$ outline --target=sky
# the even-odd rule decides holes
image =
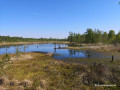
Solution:
[[[86,30],[87,28],[98,29],[102,30],[103,31],[109,32],[110,29],[115,30],[116,33],[118,33],[120,29],[120,6],[119,2],[120,0],[0,0],[0,35],[18,36],[28,38],[42,38],[40,37],[47,38],[51,38],[49,37],[56,38],[67,38],[67,35],[68,37],[70,31],[83,34]]]

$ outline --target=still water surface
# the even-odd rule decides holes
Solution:
[[[26,45],[12,46],[8,46],[0,47],[0,54],[10,53],[14,53],[16,52],[16,48],[20,47],[19,48],[21,52],[24,52],[24,46],[26,47],[25,52],[32,52],[36,51],[48,53],[54,53],[54,57],[55,59],[59,59],[74,58],[111,58],[111,56],[103,54],[103,53],[95,51],[89,50],[82,50],[68,49],[55,49],[56,46],[56,48],[61,47],[68,47],[68,45],[64,44],[54,44],[50,43],[48,44],[38,44]]]

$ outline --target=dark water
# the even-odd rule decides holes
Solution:
[[[56,46],[56,48],[61,47],[68,47],[68,45],[64,44],[55,44],[57,45],[53,44],[35,44],[31,45],[27,45],[13,46],[9,46],[1,47],[0,50],[0,54],[10,53],[14,53],[16,52],[16,48],[20,47],[19,48],[19,50],[22,52],[24,52],[24,47],[26,47],[25,52],[32,52],[37,51],[49,53],[54,53],[54,58],[59,59],[74,58],[111,58],[111,56],[106,55],[102,53],[96,51],[86,50],[81,50],[67,49],[55,49]]]

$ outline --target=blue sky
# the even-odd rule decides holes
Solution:
[[[116,31],[116,34],[120,29],[120,9],[119,0],[0,0],[0,35],[19,36],[26,37],[41,38],[39,37],[48,38],[50,37],[55,38],[64,38],[68,36],[69,32],[70,31],[83,34],[86,30],[88,28],[96,29],[94,28],[96,28],[107,32],[112,29]]]

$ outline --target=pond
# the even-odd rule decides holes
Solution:
[[[54,44],[50,43],[48,44],[38,44],[26,45],[12,46],[8,46],[0,47],[0,54],[11,53],[15,53],[17,48],[19,47],[20,51],[23,52],[24,52],[24,46],[25,48],[25,52],[33,52],[35,51],[49,53],[54,53],[54,58],[56,59],[60,59],[63,60],[61,59],[74,58],[111,58],[111,56],[103,53],[101,52],[94,51],[90,50],[85,50],[69,49],[55,49],[56,46],[56,48],[61,47],[68,47],[68,45],[66,44]]]

